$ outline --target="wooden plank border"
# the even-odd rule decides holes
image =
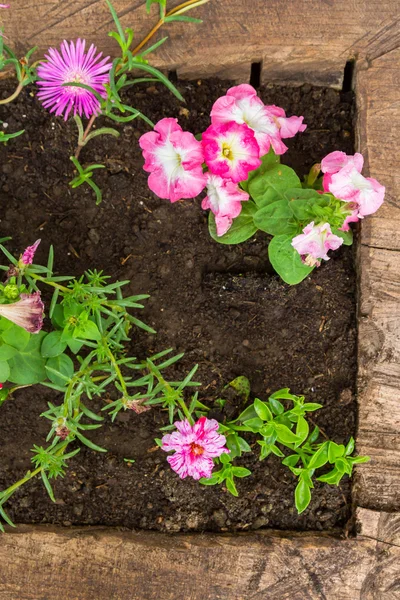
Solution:
[[[201,8],[207,32],[190,25],[189,34],[178,23],[171,32],[172,45],[165,48],[156,61],[159,67],[176,68],[179,75],[201,77],[207,73],[247,80],[251,62],[263,62],[262,79],[340,86],[345,62],[356,57],[356,92],[358,107],[357,148],[364,154],[368,171],[388,188],[385,207],[363,224],[359,252],[359,368],[358,387],[360,412],[357,450],[371,455],[372,461],[357,472],[354,488],[359,534],[354,540],[331,535],[268,531],[257,534],[223,535],[204,534],[171,536],[150,532],[131,533],[116,529],[82,528],[23,527],[0,538],[0,600],[172,600],[398,600],[400,596],[400,480],[400,404],[398,400],[400,369],[400,180],[396,150],[400,132],[400,17],[396,0],[300,0],[295,5],[288,0],[254,0],[250,8],[240,0],[215,0]],[[14,10],[6,13],[7,34],[25,47],[26,42],[38,43],[42,50],[64,38],[86,35],[101,45],[110,21],[100,2],[76,0],[67,3],[55,0],[37,4],[14,0]],[[126,25],[135,20],[139,36],[144,30],[143,1],[117,0],[115,4]]]

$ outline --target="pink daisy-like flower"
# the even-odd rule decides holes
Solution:
[[[253,131],[245,124],[240,125],[232,121],[227,123],[212,125],[203,133],[202,141],[206,163],[212,173],[231,180],[236,183],[246,180],[249,172],[259,167],[262,164],[259,158],[260,150]]]
[[[292,245],[301,256],[303,263],[311,267],[321,265],[321,259],[329,260],[327,253],[330,250],[335,250],[342,245],[343,239],[331,232],[330,224],[326,223],[315,226],[313,221],[303,229],[303,233],[293,238]]]
[[[207,195],[202,202],[202,207],[204,210],[209,209],[214,213],[216,225],[217,235],[222,236],[228,231],[232,224],[233,219],[239,215],[242,209],[242,202],[249,199],[249,194],[239,188],[237,184],[227,179],[208,173],[207,186]]]
[[[33,245],[26,248],[21,257],[20,262],[24,265],[28,265],[33,263],[34,256],[39,245],[42,239],[38,239]]]
[[[102,58],[102,53],[97,53],[96,47],[92,44],[86,54],[85,52],[86,41],[78,39],[76,43],[72,41],[69,43],[64,40],[61,45],[61,51],[51,47],[45,57],[47,61],[40,64],[37,71],[40,79],[37,83],[41,88],[37,95],[45,107],[58,116],[63,115],[66,121],[72,109],[74,114],[84,115],[88,118],[100,112],[100,103],[94,94],[90,91],[80,87],[62,85],[70,82],[79,83],[86,85],[92,88],[103,97],[107,97],[104,85],[109,82],[109,72],[112,66],[109,57]]]
[[[239,124],[245,124],[253,130],[260,149],[260,156],[267,154],[272,144],[275,154],[282,154],[287,151],[287,146],[282,142],[282,138],[292,137],[299,131],[304,131],[307,126],[302,124],[304,117],[294,117],[287,118],[284,110],[275,106],[266,106],[258,96],[256,91],[250,84],[243,84],[230,88],[225,96],[220,97],[214,104],[211,111],[212,124],[225,123],[233,121]]]
[[[196,480],[203,477],[210,478],[214,464],[213,459],[219,456],[223,453],[229,453],[229,451],[225,446],[226,440],[225,436],[217,433],[220,424],[215,420],[202,417],[192,426],[187,419],[173,423],[178,431],[163,436],[162,441],[162,449],[167,452],[173,450],[176,452],[167,458],[172,469],[183,479],[189,476]]]
[[[21,294],[19,301],[11,304],[4,304],[0,305],[0,315],[11,321],[31,333],[36,334],[40,331],[43,325],[44,303],[41,301],[40,292],[36,292],[31,294]]]
[[[142,149],[145,162],[143,169],[151,174],[148,179],[149,188],[161,198],[169,199],[172,203],[184,198],[194,198],[204,189],[206,182],[206,177],[203,173],[202,164],[204,160],[202,145],[191,133],[183,131],[175,118],[164,118],[155,125],[154,130],[141,136],[138,143]]]

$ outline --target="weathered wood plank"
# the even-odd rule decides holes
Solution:
[[[366,160],[366,166],[372,176],[386,186],[386,198],[384,204],[377,213],[364,221],[362,229],[362,243],[373,247],[400,250],[400,174],[398,166],[398,154],[396,150],[400,136],[400,47],[371,62],[362,62],[357,66],[356,81],[356,95],[358,107],[357,138],[358,150],[362,152]]]
[[[90,528],[61,530],[38,527],[22,527],[16,532],[0,537],[0,599],[7,600],[107,600],[262,600],[357,600],[366,598],[362,594],[363,584],[376,563],[375,540],[342,540],[326,536],[304,535],[280,536],[278,531],[274,534],[234,536],[208,535],[167,536],[155,533],[128,533]]]
[[[194,12],[205,20],[203,25],[175,23],[167,27],[172,40],[157,51],[156,65],[168,69],[177,69],[178,73],[199,76],[229,72],[233,68],[245,62],[264,61],[264,78],[270,80],[302,81],[339,86],[345,61],[357,55],[376,57],[397,47],[399,42],[399,6],[395,0],[300,0],[294,4],[291,0],[253,0],[250,4],[239,0],[212,0]],[[2,12],[7,36],[16,43],[20,53],[28,46],[38,45],[41,53],[50,45],[58,45],[63,38],[85,37],[107,52],[116,53],[116,43],[106,36],[112,24],[105,2],[101,0],[72,0],[68,2],[49,0],[42,2],[14,0],[11,10]],[[153,5],[150,20],[146,14],[143,0],[113,0],[124,26],[134,26],[137,40],[141,39],[157,18],[157,7]],[[168,6],[176,6],[180,0],[170,0]]]

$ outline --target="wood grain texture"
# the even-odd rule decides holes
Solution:
[[[363,507],[385,510],[400,510],[400,405],[399,398],[400,376],[400,178],[397,149],[400,130],[400,49],[395,49],[369,62],[363,61],[357,65],[356,84],[356,94],[358,106],[357,140],[358,149],[363,153],[368,173],[386,186],[386,196],[384,204],[377,213],[365,219],[361,229],[361,244],[358,261],[360,278],[359,301],[359,371],[358,375],[359,425],[357,444],[359,452],[371,456],[371,462],[358,469],[356,484],[354,489],[356,502]],[[385,49],[392,44],[390,40],[384,43]]]
[[[155,64],[166,69],[177,69],[180,75],[197,76],[231,73],[245,62],[263,62],[263,79],[270,81],[291,81],[295,83],[307,82],[325,85],[340,86],[345,61],[356,56],[375,58],[397,47],[400,42],[399,26],[400,10],[397,0],[300,0],[294,3],[290,0],[254,0],[250,3],[239,0],[212,0],[194,11],[193,15],[203,18],[203,25],[176,23],[168,25],[159,35],[170,34],[170,41],[156,52]],[[58,45],[62,39],[85,37],[107,53],[115,54],[117,47],[115,42],[106,36],[113,23],[104,0],[48,0],[39,3],[34,0],[14,0],[11,10],[2,12],[7,36],[16,43],[18,52],[22,53],[28,46],[38,45],[41,54],[51,45]],[[157,19],[157,7],[153,5],[150,17],[145,14],[144,0],[113,0],[123,25],[134,27],[137,40],[141,39]],[[168,7],[176,6],[180,0],[169,0]]]
[[[337,539],[321,535],[280,536],[278,531],[273,535],[242,535],[236,536],[206,535],[168,536],[156,533],[122,533],[114,530],[86,529],[53,530],[42,527],[20,527],[17,532],[0,537],[0,600],[7,600],[117,600],[361,600],[363,586],[376,561],[375,541],[368,539],[358,541]]]
[[[400,137],[400,47],[370,62],[362,61],[358,63],[356,75],[356,93],[358,113],[357,132],[357,143],[359,150],[364,155],[367,168],[372,176],[386,186],[386,194],[385,203],[375,215],[368,217],[362,227],[362,243],[373,247],[400,250],[400,172],[398,166],[398,141]]]

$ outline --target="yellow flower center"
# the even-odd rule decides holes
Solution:
[[[204,452],[204,448],[201,446],[193,442],[190,446],[191,447],[191,451],[193,454],[198,456],[203,454]]]
[[[222,153],[223,157],[228,159],[229,160],[233,160],[234,157],[230,145],[226,143],[223,143],[222,146]]]

